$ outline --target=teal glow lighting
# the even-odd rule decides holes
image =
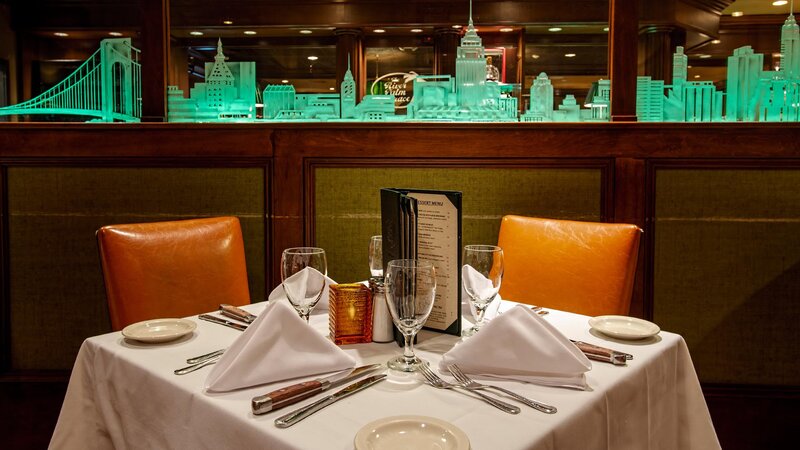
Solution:
[[[71,74],[52,88],[32,99],[18,104],[0,108],[0,116],[15,115],[64,115],[92,117],[92,121],[112,122],[116,121],[129,122],[138,122],[141,117],[141,66],[139,62],[139,50],[133,47],[129,38],[102,40],[99,49]]]

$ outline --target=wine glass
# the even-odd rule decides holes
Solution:
[[[483,325],[485,313],[489,305],[496,297],[501,285],[504,269],[503,251],[500,247],[492,245],[468,245],[464,247],[463,255],[462,280],[464,288],[474,309],[476,322],[473,327],[463,332],[463,336],[471,336],[478,332]]]
[[[281,271],[282,285],[288,299],[300,316],[308,322],[310,313],[322,297],[326,284],[327,266],[326,255],[324,249],[313,247],[296,247],[285,249],[282,254],[281,263]]]
[[[428,364],[414,355],[413,338],[423,326],[431,312],[434,301],[436,288],[436,272],[432,262],[410,259],[391,260],[387,265],[385,277],[385,293],[390,312],[394,323],[404,336],[405,342],[403,355],[391,360],[387,364],[390,369],[406,372],[413,372],[422,364]]]
[[[382,236],[378,235],[370,237],[369,252],[369,262],[371,274],[372,277],[382,277],[384,271],[383,267],[382,244]]]

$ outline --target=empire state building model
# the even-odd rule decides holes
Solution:
[[[486,80],[486,63],[485,50],[474,26],[472,16],[470,3],[470,14],[468,28],[461,40],[461,45],[457,48],[456,71],[456,86],[459,107],[474,107],[479,105],[484,96]]]

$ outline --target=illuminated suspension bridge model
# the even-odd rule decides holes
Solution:
[[[93,121],[112,122],[139,122],[141,115],[141,67],[139,61],[140,50],[133,47],[129,38],[107,39],[101,41],[100,48],[69,76],[50,89],[35,98],[18,104],[0,108],[0,116],[15,115],[67,115],[93,117]]]

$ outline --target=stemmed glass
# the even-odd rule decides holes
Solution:
[[[384,272],[382,250],[382,236],[379,235],[371,237],[369,247],[369,264],[372,277],[382,277]]]
[[[327,267],[326,255],[324,249],[313,247],[297,247],[285,249],[282,254],[281,268],[282,285],[288,299],[300,316],[308,322],[310,313],[322,297],[326,283]],[[315,269],[318,273],[308,272]]]
[[[463,252],[462,282],[471,304],[474,308],[476,321],[473,327],[463,332],[463,336],[471,336],[478,332],[483,325],[485,313],[489,305],[496,297],[501,285],[504,269],[503,251],[500,247],[491,245],[466,245]]]
[[[434,301],[436,288],[436,272],[432,262],[410,259],[391,260],[387,266],[385,276],[386,296],[393,322],[402,333],[405,339],[404,354],[387,362],[389,368],[405,372],[414,372],[418,366],[426,363],[414,354],[413,343],[413,338],[423,326],[431,312]]]

